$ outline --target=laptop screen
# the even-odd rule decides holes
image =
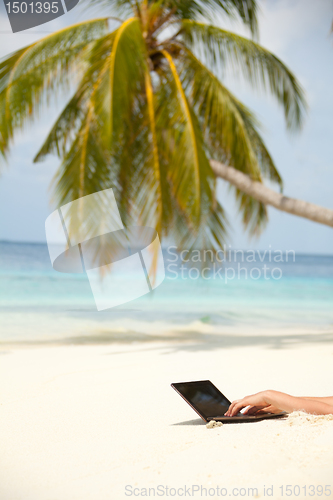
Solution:
[[[209,380],[202,381],[179,383],[172,384],[179,393],[195,408],[202,414],[207,417],[212,417],[223,416],[231,403]]]

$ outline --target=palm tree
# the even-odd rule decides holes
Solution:
[[[223,244],[226,230],[225,212],[216,197],[216,176],[227,179],[232,185],[246,227],[253,233],[259,232],[267,220],[266,204],[333,226],[332,211],[317,207],[315,216],[311,205],[304,202],[290,201],[265,187],[262,179],[269,179],[282,189],[282,180],[259,132],[259,124],[252,112],[227,89],[222,80],[223,72],[232,66],[239,68],[250,85],[270,91],[282,107],[288,129],[296,130],[301,127],[306,106],[302,88],[288,68],[276,57],[253,40],[242,37],[213,25],[217,15],[239,16],[255,38],[257,33],[256,0],[208,0],[204,2],[193,0],[104,0],[118,17],[105,17],[82,22],[54,33],[10,55],[0,63],[0,151],[5,159],[15,136],[15,132],[37,118],[40,110],[60,90],[75,89],[34,160],[41,161],[50,153],[57,154],[61,160],[54,182],[56,201],[60,205],[94,192],[113,187],[125,225],[136,221],[156,228],[161,237],[171,235],[180,246],[199,245],[216,248]],[[109,29],[110,21],[118,24],[114,30]]]

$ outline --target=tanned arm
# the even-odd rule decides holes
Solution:
[[[243,414],[252,414],[260,410],[268,411],[269,406],[275,410],[290,412],[295,411],[304,411],[313,414],[333,414],[333,397],[320,398],[302,397],[296,397],[280,392],[272,390],[266,390],[233,402],[225,414],[227,416],[234,416],[241,410],[246,407],[247,407]]]

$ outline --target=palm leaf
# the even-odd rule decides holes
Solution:
[[[47,138],[34,159],[34,161],[41,161],[49,154],[56,154],[62,159],[69,150],[86,116],[87,110],[100,83],[103,76],[108,69],[108,62],[116,32],[117,31],[113,31],[94,42],[89,51],[89,57],[87,57],[87,69],[80,82],[74,95],[67,104],[53,126]]]
[[[140,19],[133,17],[124,22],[117,30],[112,46],[109,57],[105,60],[107,71],[104,71],[94,96],[94,106],[96,115],[100,123],[101,129],[101,134],[106,146],[112,150],[126,133],[127,129],[131,127],[131,115],[133,108],[133,103],[137,94],[142,92],[145,84],[145,73],[146,67],[144,42],[140,26]]]
[[[251,112],[232,95],[226,87],[187,49],[181,56],[183,69],[181,76],[190,100],[200,120],[205,139],[205,143],[211,152],[211,157],[219,159],[223,158],[225,162],[246,173],[259,182],[262,175],[277,183],[282,187],[282,180],[266,147],[259,133],[257,121]],[[244,224],[251,234],[259,234],[266,224],[268,215],[264,206],[252,198],[236,190],[235,193]]]
[[[235,191],[236,201],[237,201],[239,210],[242,215],[242,220],[244,228],[248,230],[250,235],[255,236],[259,236],[264,229],[268,221],[268,212],[266,206],[262,203],[250,196],[242,192],[235,188],[236,189],[231,188]]]
[[[252,34],[256,35],[258,31],[257,16],[257,4],[256,0],[205,0],[204,2],[199,0],[146,0],[147,10],[150,11],[149,15],[156,11],[160,5],[163,5],[164,14],[172,13],[172,18],[176,20],[183,19],[198,19],[203,17],[211,19],[214,19],[218,13],[224,14],[234,19],[239,16],[243,23],[250,28]],[[133,0],[90,0],[87,3],[87,8],[96,6],[100,7],[109,7],[116,13],[122,16],[141,15],[142,13],[144,2]]]
[[[81,87],[70,100],[56,121],[44,143],[34,158],[34,162],[43,161],[48,154],[57,154],[58,157],[63,158],[70,148],[72,143],[75,138],[78,131],[81,127],[86,115],[85,111],[82,105],[83,92]]]
[[[249,175],[259,181],[262,175],[282,186],[281,178],[258,130],[259,123],[249,109],[245,106],[219,81],[217,77],[196,58],[188,49],[179,56],[182,68],[181,78],[190,100],[199,118],[204,135],[205,141],[210,151],[212,157],[223,160]]]
[[[0,101],[5,101],[5,114],[1,121],[1,135],[5,138],[8,148],[8,141],[13,135],[14,129],[22,127],[27,119],[32,119],[37,115],[42,103],[49,100],[55,90],[69,85],[68,76],[69,70],[75,68],[80,58],[91,42],[107,31],[107,19],[98,19],[92,21],[88,21],[66,28],[46,37],[19,51],[1,63],[0,72]]]
[[[160,166],[156,128],[155,107],[154,103],[153,90],[151,79],[149,71],[146,71],[145,77],[145,81],[147,101],[148,110],[150,125],[151,135],[151,139],[153,154],[153,168],[155,180],[155,184],[153,188],[153,192],[156,192],[156,207],[155,211],[157,220],[157,224],[154,225],[160,234],[162,229],[163,207],[162,192],[161,175]]]
[[[185,89],[200,121],[205,141],[211,153],[216,155],[220,154],[225,156],[234,167],[246,173],[256,180],[260,180],[260,168],[244,123],[243,115],[247,110],[240,103],[204,65],[188,50],[184,50],[179,57],[182,70],[181,77]],[[248,111],[246,114],[249,125],[251,116]]]
[[[163,55],[167,59],[172,75],[177,91],[177,95],[181,106],[184,118],[184,123],[187,136],[187,140],[191,145],[191,151],[189,151],[193,167],[194,177],[196,205],[197,213],[200,213],[200,193],[201,189],[200,180],[200,167],[199,163],[200,161],[199,157],[200,153],[200,144],[198,143],[192,116],[187,99],[186,98],[175,64],[170,54],[166,51],[162,51]],[[176,183],[179,187],[187,181],[184,178],[177,182]]]
[[[161,52],[167,61],[162,74],[163,82],[161,86],[159,98],[158,126],[161,146],[168,166],[168,178],[173,190],[173,195],[187,220],[188,228],[195,232],[200,223],[200,217],[205,213],[206,207],[211,205],[214,191],[214,177],[207,158],[203,139],[197,118],[186,96],[175,64],[171,56],[167,51]]]
[[[109,153],[104,149],[100,140],[98,126],[91,108],[86,114],[81,126],[70,149],[66,155],[53,181],[56,190],[58,203],[62,205],[78,198],[107,188],[109,183]]]
[[[228,227],[229,225],[227,217],[221,204],[217,200],[206,212],[204,217],[202,217],[200,224],[196,232],[189,231],[183,217],[179,213],[176,217],[174,224],[175,229],[174,234],[176,238],[177,247],[180,249],[193,249],[206,250],[210,249],[214,252],[224,247],[228,233]]]
[[[257,4],[255,0],[207,0],[203,2],[195,0],[170,0],[165,2],[164,1],[164,6],[170,9],[175,9],[174,17],[179,20],[188,19],[198,19],[207,18],[211,20],[215,19],[219,13],[227,15],[230,18],[234,19],[238,16],[241,18],[242,22],[250,28],[252,34],[257,35],[258,30],[257,19]]]
[[[182,21],[181,34],[183,40],[187,47],[193,50],[198,54],[199,58],[203,58],[210,68],[225,69],[229,66],[233,69],[239,68],[247,80],[256,88],[262,88],[270,90],[284,110],[287,127],[294,130],[301,127],[306,109],[306,103],[303,89],[289,69],[274,55],[255,42],[215,26],[188,19]]]

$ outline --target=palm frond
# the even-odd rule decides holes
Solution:
[[[86,114],[82,104],[83,92],[81,86],[80,88],[71,99],[57,119],[44,143],[34,158],[34,162],[43,161],[48,154],[56,154],[59,158],[63,158],[70,148],[72,143],[75,138],[78,131],[81,127],[83,122],[86,118]]]
[[[141,93],[145,83],[145,76],[146,66],[144,41],[140,27],[140,20],[136,17],[132,17],[123,23],[117,30],[111,49],[109,56],[105,59],[105,65],[94,96],[94,104],[95,112],[101,127],[101,134],[105,143],[111,150],[118,141],[122,141],[122,137],[126,134],[127,129],[131,127],[131,115],[136,94]]]
[[[124,175],[119,173],[119,165],[123,163],[126,154],[124,145],[130,140],[128,134],[133,132],[132,125],[134,103],[144,84],[144,74],[145,68],[144,53],[145,49],[137,18],[131,18],[119,28],[113,32],[99,39],[90,47],[87,59],[87,69],[81,81],[75,94],[57,120],[52,130],[35,159],[37,161],[43,159],[46,154],[55,153],[64,159],[62,171],[74,172],[78,164],[78,159],[73,152],[75,147],[82,147],[84,125],[89,115],[88,111],[93,108],[93,123],[98,133],[99,148],[108,152],[109,158],[107,167],[109,178],[107,187],[119,188],[119,178],[124,179]],[[58,182],[57,189],[61,199],[65,199],[69,192],[75,197],[74,191],[69,191],[71,182],[65,189],[65,175],[61,178],[64,183]],[[84,194],[89,194],[92,183],[90,182],[84,186]],[[93,134],[89,128],[89,137]],[[81,178],[81,189],[82,193],[82,176]],[[124,158],[120,158],[120,152]]]
[[[172,232],[176,232],[177,224],[172,221],[178,212],[187,233],[191,233],[191,238],[195,238],[202,222],[210,211],[215,199],[215,179],[207,158],[203,138],[197,118],[184,91],[176,66],[170,53],[162,52],[165,59],[164,64],[159,74],[160,82],[156,92],[156,121],[157,137],[159,148],[160,161],[167,178],[167,186],[164,186],[163,193],[168,192],[166,211],[170,220],[171,216]],[[168,233],[171,227],[167,227]]]
[[[204,135],[206,145],[211,153],[211,157],[221,160],[244,172],[257,181],[261,181],[261,175],[277,183],[282,189],[282,180],[258,130],[259,125],[253,114],[241,103],[231,93],[189,50],[185,50],[183,54],[179,56],[183,70],[181,74],[182,82],[200,122]],[[263,205],[252,198],[236,190],[235,193],[244,224],[251,234],[259,234],[264,227],[268,219],[267,211]]]
[[[42,39],[27,47],[18,51],[9,58],[3,61],[0,66],[0,101],[5,101],[5,112],[1,122],[1,134],[6,140],[6,147],[8,147],[8,140],[13,137],[14,130],[23,126],[27,119],[32,119],[36,117],[42,103],[49,100],[55,90],[69,85],[69,71],[74,68],[91,42],[107,31],[107,19],[104,18],[90,21],[86,21],[59,31]]]
[[[248,230],[249,234],[252,236],[259,236],[264,229],[268,221],[268,212],[266,206],[262,203],[250,196],[242,192],[237,189],[231,189],[235,191],[235,195],[239,210],[242,216],[242,220],[244,228]]]
[[[6,129],[4,117],[5,113],[5,101],[0,99],[0,158],[2,158],[5,162],[7,158],[7,157],[8,145],[7,147],[8,138],[7,127]],[[0,168],[2,166],[1,165],[2,161],[0,164]]]
[[[279,186],[281,193],[283,190],[283,180],[274,162],[274,161],[267,148],[262,137],[259,132],[258,127],[253,119],[252,113],[248,114],[248,109],[243,105],[239,107],[239,112],[243,119],[244,125],[246,127],[247,133],[251,143],[252,148],[257,159],[262,176],[277,184]]]
[[[109,168],[110,160],[108,151],[105,150],[100,140],[98,127],[92,109],[88,109],[81,126],[70,149],[64,158],[57,173],[53,181],[57,197],[57,201],[60,206],[81,197],[110,187],[109,182]]]
[[[87,8],[96,6],[109,8],[110,10],[122,16],[141,15],[145,2],[149,11],[156,11],[159,5],[163,5],[164,12],[171,11],[174,19],[198,19],[204,17],[212,20],[219,14],[226,15],[230,18],[235,19],[240,18],[245,25],[249,27],[253,35],[257,35],[258,31],[257,14],[257,4],[256,0],[207,0],[203,1],[197,0],[147,0],[146,2],[138,0],[85,0]]]
[[[200,59],[204,59],[209,68],[217,68],[217,70],[224,70],[229,67],[233,69],[240,69],[247,80],[256,88],[269,90],[283,108],[287,127],[291,130],[295,130],[301,127],[307,107],[303,89],[295,77],[286,65],[274,55],[253,41],[215,26],[192,20],[182,20],[181,36],[186,46],[195,52]]]
[[[199,0],[170,0],[163,2],[164,8],[174,10],[174,18],[179,20],[188,19],[196,20],[204,18],[211,20],[214,20],[218,14],[226,15],[230,18],[235,19],[239,17],[246,26],[248,26],[252,34],[256,36],[258,34],[257,11],[257,2],[254,0],[207,0],[203,2]],[[155,2],[148,2],[152,4]]]
[[[194,177],[196,208],[197,213],[200,213],[201,184],[199,159],[200,151],[200,145],[198,142],[192,115],[187,99],[174,62],[170,54],[166,51],[162,51],[163,55],[167,59],[173,79],[175,86],[176,86],[178,99],[183,113],[184,123],[184,127],[186,131],[187,140],[191,145],[191,149],[190,154],[193,167]],[[175,188],[186,182],[187,181],[183,178],[175,184],[179,185]]]
[[[146,71],[145,78],[145,82],[147,101],[148,112],[150,124],[151,139],[153,155],[153,169],[154,173],[155,181],[153,188],[153,193],[156,193],[156,206],[155,210],[157,221],[155,227],[160,234],[162,229],[163,208],[161,176],[161,171],[158,148],[156,129],[155,107],[154,102],[153,89],[150,75],[150,71]]]
[[[48,136],[34,159],[35,162],[43,160],[49,154],[57,154],[62,160],[69,150],[86,116],[87,109],[89,102],[93,97],[102,78],[108,67],[108,62],[117,30],[116,30],[96,40],[89,50],[89,57],[87,57],[87,69],[77,87],[75,94],[69,101],[57,119]]]
[[[84,6],[85,10],[97,8],[99,12],[101,9],[105,9],[113,14],[121,16],[124,18],[133,16],[133,14],[138,15],[138,8],[140,5],[140,0],[81,0]]]
[[[261,175],[277,183],[282,187],[282,180],[259,132],[260,125],[253,113],[234,96],[205,65],[195,57],[191,51],[185,50],[180,56],[183,69],[181,75],[183,84],[186,89],[192,104],[199,118],[204,134],[205,142],[209,148],[211,155],[217,159],[223,159],[238,169],[246,173],[256,180],[260,180]]]
[[[261,174],[259,164],[251,143],[247,128],[251,126],[255,128],[255,121],[249,110],[243,106],[219,80],[188,50],[184,50],[179,56],[182,82],[192,105],[200,120],[205,142],[212,156],[222,154],[224,159],[236,168],[250,175],[253,179],[260,180]],[[244,115],[248,121],[244,124]]]
[[[210,249],[214,252],[224,247],[228,234],[229,222],[222,206],[216,199],[216,201],[205,214],[200,223],[198,230],[194,233],[188,231],[184,219],[180,216],[176,217],[175,225],[176,229],[175,233],[177,245],[179,249],[186,249],[191,250],[193,249],[206,250]]]

